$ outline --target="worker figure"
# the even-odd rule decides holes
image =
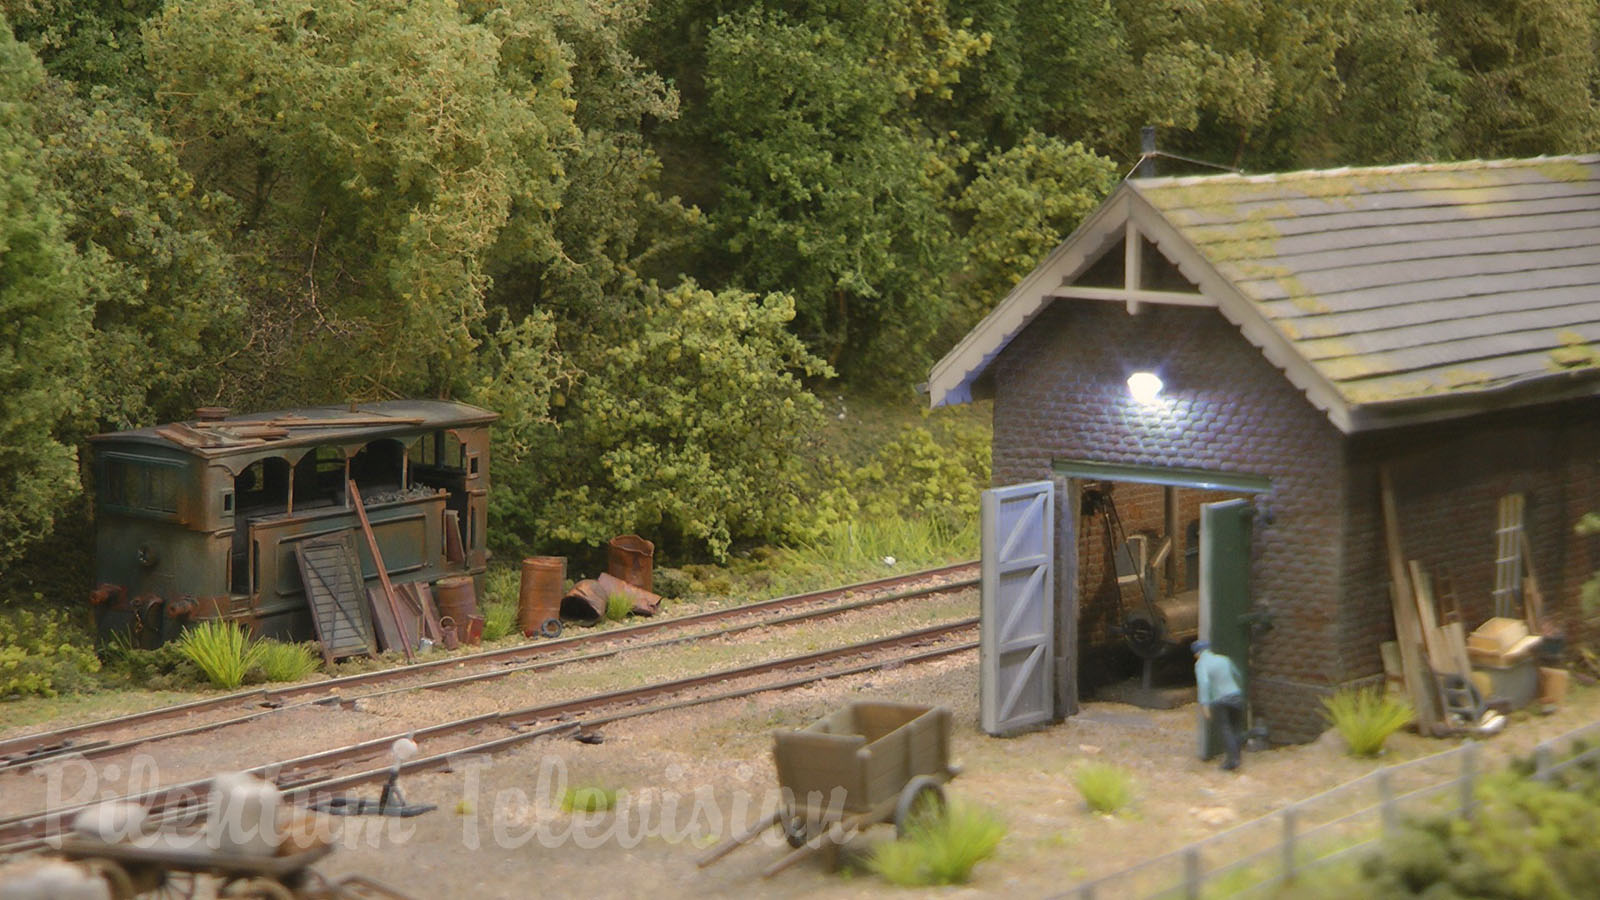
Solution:
[[[1217,721],[1225,748],[1225,758],[1221,768],[1227,772],[1239,768],[1245,709],[1242,688],[1243,679],[1236,664],[1228,657],[1211,651],[1209,641],[1197,639],[1191,647],[1194,654],[1198,700],[1207,719]]]

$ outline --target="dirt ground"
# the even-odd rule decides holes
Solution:
[[[403,784],[408,801],[435,803],[440,810],[405,822],[367,823],[342,835],[343,847],[322,867],[331,874],[361,871],[422,897],[522,898],[533,892],[592,897],[867,897],[892,889],[908,896],[1050,896],[1361,776],[1379,763],[1350,759],[1333,739],[1248,754],[1242,772],[1225,773],[1194,758],[1194,706],[1156,712],[1117,704],[1088,703],[1082,713],[1059,725],[1005,740],[986,737],[977,727],[977,657],[969,652],[939,662],[609,725],[599,746],[562,739],[540,742],[457,772],[412,777]],[[969,886],[922,891],[892,888],[860,869],[830,875],[811,860],[767,882],[758,873],[788,849],[774,833],[703,870],[694,860],[742,822],[751,822],[775,784],[770,755],[770,730],[804,725],[855,698],[943,704],[956,713],[955,752],[965,772],[948,787],[952,800],[983,805],[999,813],[1010,829],[996,856],[979,866]],[[1137,786],[1133,808],[1116,817],[1089,813],[1071,783],[1070,772],[1087,760],[1111,761],[1133,772]],[[1517,716],[1509,731],[1487,742],[1491,758],[1517,752],[1592,719],[1600,705],[1600,690],[1579,688],[1567,709],[1548,717]],[[571,816],[558,809],[563,785],[604,786],[627,792],[617,812]],[[1454,744],[1402,733],[1394,738],[1387,762],[1440,752]],[[888,825],[874,827],[850,845],[858,854],[893,835]]]
[[[1094,701],[1064,723],[1003,740],[986,737],[978,727],[978,654],[966,651],[937,661],[606,725],[599,745],[551,737],[441,773],[407,776],[402,785],[407,801],[439,807],[414,819],[340,819],[339,849],[318,867],[328,875],[359,873],[379,879],[419,900],[448,897],[519,898],[535,895],[602,897],[874,896],[889,890],[908,895],[1047,897],[1269,813],[1391,763],[1439,753],[1456,743],[1400,733],[1382,761],[1349,759],[1336,738],[1247,754],[1242,771],[1228,774],[1195,758],[1195,706],[1156,711]],[[969,886],[923,891],[892,888],[858,866],[831,875],[812,859],[767,882],[759,872],[788,850],[775,832],[703,870],[695,859],[776,802],[771,731],[804,726],[856,698],[943,705],[955,713],[954,757],[964,772],[947,788],[953,801],[992,809],[1009,828],[996,856],[979,865]],[[398,732],[423,723],[732,666],[778,652],[836,644],[972,613],[974,592],[931,604],[907,604],[794,629],[758,629],[739,638],[647,650],[444,692],[371,698],[352,709],[297,709],[227,731],[147,746],[164,783]],[[1485,742],[1487,765],[1600,717],[1600,688],[1574,687],[1565,708],[1551,716],[1516,714],[1506,732]],[[1132,808],[1113,817],[1088,812],[1071,781],[1073,769],[1089,761],[1114,762],[1136,780]],[[38,772],[0,779],[0,812],[38,808],[47,778]],[[569,815],[559,808],[567,786],[617,788],[623,797],[613,812]],[[134,777],[126,763],[105,763],[93,775],[121,792]],[[847,849],[857,857],[894,833],[884,824],[857,838]]]

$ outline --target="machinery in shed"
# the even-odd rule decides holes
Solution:
[[[394,585],[426,585],[450,576],[470,576],[481,583],[487,560],[485,533],[489,471],[489,429],[497,414],[457,402],[415,400],[305,408],[232,417],[224,410],[200,409],[197,420],[92,437],[96,522],[95,588],[89,596],[101,634],[127,630],[138,646],[157,646],[192,622],[210,619],[236,620],[256,634],[300,641],[316,635],[304,585],[306,560],[331,541],[350,545],[349,571],[356,590],[381,576],[375,558]]]

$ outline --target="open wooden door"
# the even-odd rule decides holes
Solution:
[[[980,716],[983,729],[991,735],[1003,735],[1053,720],[1055,684],[1054,622],[1054,485],[1050,480],[987,490],[982,497],[982,543],[980,663]]]

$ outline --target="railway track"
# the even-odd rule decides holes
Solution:
[[[401,773],[445,769],[469,757],[498,752],[538,738],[598,728],[620,720],[804,685],[831,678],[914,664],[976,649],[976,616],[833,648],[647,685],[441,723],[408,733],[431,750],[442,744],[455,744],[400,765]],[[395,734],[251,768],[245,771],[274,781],[291,801],[301,804],[387,778],[395,768],[389,764],[360,768],[385,757],[392,742],[406,734]],[[51,837],[62,831],[74,813],[101,801],[97,800],[0,819],[0,858],[49,847]],[[210,778],[162,787],[120,799],[145,805],[152,819],[170,826],[194,826],[206,807]],[[488,729],[497,734],[481,741],[476,736]]]
[[[444,689],[609,656],[628,650],[717,638],[752,629],[825,618],[875,606],[974,586],[977,563],[967,562],[839,587],[652,621],[629,627],[437,659],[405,666],[280,688],[259,688],[0,740],[0,774],[64,756],[95,758],[122,752],[141,744],[221,729],[316,703],[345,702],[400,692]],[[252,712],[164,731],[150,732],[114,741],[100,737],[167,721],[241,708],[254,707]],[[340,690],[374,686],[379,688],[349,697],[338,696]],[[404,684],[448,669],[450,677]],[[838,601],[861,592],[872,595],[853,602]],[[731,620],[736,623],[705,631],[698,628]],[[464,666],[479,669],[466,674],[454,674]]]

